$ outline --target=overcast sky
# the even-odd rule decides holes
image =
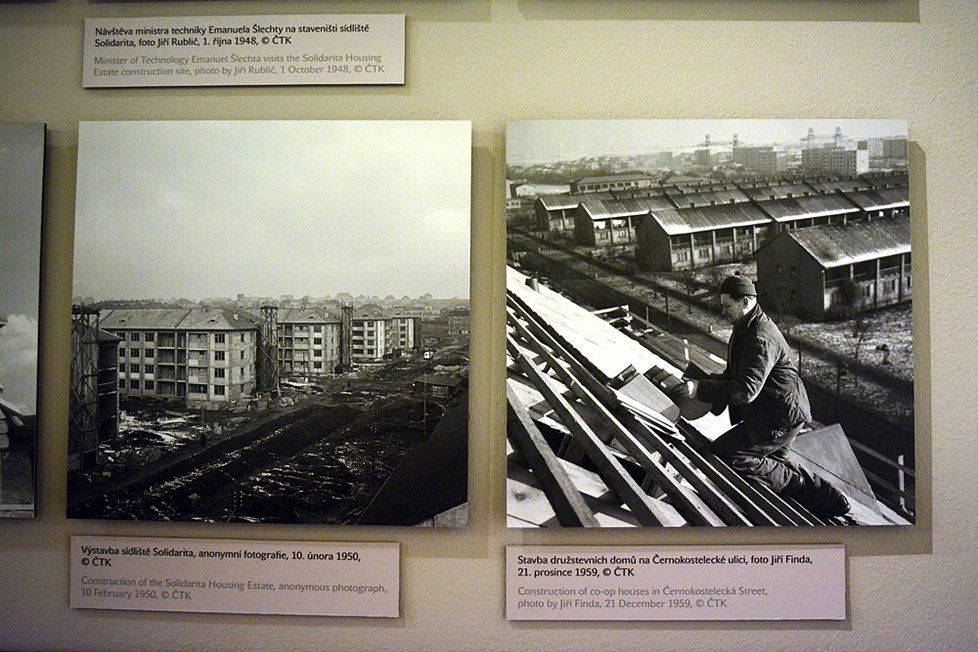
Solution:
[[[40,124],[0,124],[0,315],[5,316],[7,324],[0,329],[0,381],[4,399],[25,414],[34,414],[36,410],[38,319],[44,147],[44,126]]]
[[[511,122],[507,124],[506,155],[508,164],[521,164],[562,160],[574,160],[585,156],[638,154],[694,147],[705,140],[706,133],[710,135],[711,142],[731,141],[735,133],[742,145],[790,144],[800,145],[800,139],[806,136],[809,127],[813,127],[817,135],[832,135],[838,125],[846,136],[857,139],[892,136],[906,136],[906,120],[846,120],[842,119],[816,120],[796,120],[558,120]]]
[[[37,319],[39,298],[40,251],[44,148],[44,126],[40,124],[0,124],[0,315],[21,314]]]
[[[251,296],[363,294],[415,297],[427,292],[438,298],[469,297],[471,123],[459,121],[353,121],[172,122],[87,122],[80,125],[75,235],[74,295],[105,298],[234,297],[238,292]]]

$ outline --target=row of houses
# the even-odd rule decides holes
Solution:
[[[909,214],[909,195],[905,175],[867,175],[851,179],[830,179],[787,180],[781,183],[727,184],[640,197],[634,192],[624,194],[546,195],[536,201],[537,228],[541,230],[572,235],[578,243],[597,248],[636,244],[639,265],[652,270],[677,271],[734,262],[748,256],[782,231],[821,225],[841,224]]]
[[[578,243],[597,248],[633,244],[637,263],[645,269],[672,272],[705,268],[752,258],[757,261],[758,289],[763,304],[771,309],[818,320],[910,301],[912,296],[909,193],[906,174],[878,172],[849,178],[827,177],[786,177],[667,188],[654,195],[651,189],[632,188],[621,192],[539,197],[537,206],[538,225],[548,230],[571,232]]]

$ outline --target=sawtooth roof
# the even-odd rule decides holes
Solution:
[[[631,216],[644,215],[654,208],[665,208],[673,206],[665,197],[652,197],[648,198],[613,200],[586,199],[581,202],[580,209],[584,211],[591,220],[597,220]]]
[[[808,195],[818,194],[812,187],[804,183],[800,182],[777,185],[761,185],[748,188],[744,188],[744,192],[752,199],[756,201],[761,201],[770,200],[772,196],[776,199],[781,199],[786,198],[790,195],[793,197],[800,197]]]
[[[808,183],[816,190],[821,193],[833,193],[840,190],[849,192],[868,189],[872,187],[872,184],[865,180],[857,178],[858,179],[845,179],[819,182],[813,181]]]

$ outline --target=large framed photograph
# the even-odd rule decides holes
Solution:
[[[41,235],[46,128],[44,124],[0,124],[0,518],[32,518],[35,514],[35,495],[37,424],[38,324],[39,316]]]
[[[467,462],[471,125],[461,121],[82,122],[79,133],[68,469],[68,516],[76,518],[247,522],[457,526],[467,523]]]
[[[506,136],[507,292],[508,523],[512,527],[538,527],[907,525],[915,522],[911,219],[906,122],[899,120],[564,120],[509,123]]]

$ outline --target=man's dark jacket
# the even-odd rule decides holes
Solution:
[[[809,399],[786,341],[777,326],[763,311],[758,304],[735,324],[728,345],[727,367],[723,374],[700,381],[697,396],[715,407],[729,406],[732,424],[743,421],[757,432],[751,437],[754,443],[760,443],[779,436],[776,431],[788,430],[811,420]]]

